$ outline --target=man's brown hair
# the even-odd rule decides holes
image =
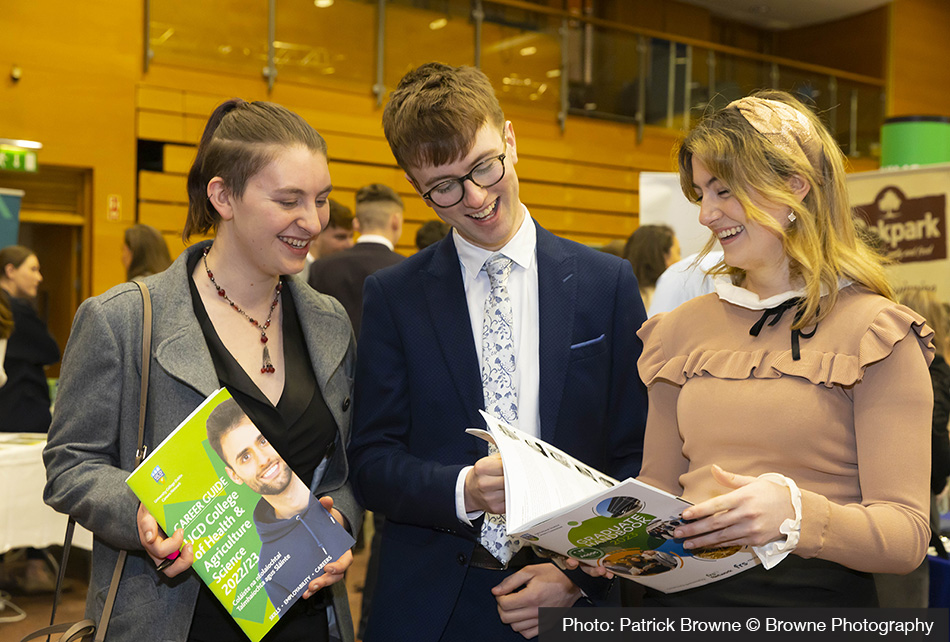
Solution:
[[[329,216],[327,228],[334,227],[346,230],[353,230],[353,226],[354,214],[350,208],[332,199],[328,199],[329,205]]]
[[[385,184],[375,183],[361,187],[356,193],[355,200],[356,204],[355,211],[355,217],[359,221],[361,233],[370,233],[388,227],[392,219],[393,214],[397,212],[402,215],[404,208],[403,201],[395,190]]]
[[[387,185],[379,183],[373,183],[362,187],[358,189],[355,196],[356,208],[359,212],[360,205],[365,203],[380,202],[390,202],[402,208],[404,207],[403,201],[396,191]]]
[[[481,70],[468,66],[454,67],[435,62],[424,64],[406,74],[390,97],[383,114],[384,132],[398,165],[408,173],[412,167],[437,166],[459,160],[469,152],[479,129],[487,122],[502,132],[504,125],[504,115],[488,78]]]

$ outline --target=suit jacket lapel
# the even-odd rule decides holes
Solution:
[[[301,320],[301,325],[317,381],[321,390],[325,395],[327,382],[343,360],[349,345],[352,332],[348,318],[324,309],[308,299],[316,297],[315,292],[300,277],[291,277],[287,281]],[[320,320],[315,322],[314,316]]]
[[[163,292],[161,320],[156,325],[153,352],[158,363],[168,374],[193,388],[205,397],[221,387],[200,326],[194,314],[187,274],[187,255],[204,247],[204,243],[188,249],[166,273],[158,291]],[[321,315],[321,325],[303,321],[301,325],[320,390],[325,394],[327,381],[343,359],[349,344],[350,327],[344,318],[307,303],[307,298],[313,294],[305,282],[293,276],[289,281],[290,292],[299,311],[306,309],[306,314]],[[160,330],[158,324],[165,327]]]
[[[346,410],[340,403],[349,398],[352,380],[348,377],[337,377],[331,381],[334,374],[340,370],[340,366],[346,357],[353,333],[349,320],[345,313],[341,315],[327,309],[318,298],[317,294],[301,277],[291,277],[288,282],[297,310],[318,387],[336,423],[341,443],[345,444],[349,430]]]
[[[450,236],[439,243],[428,266],[424,272],[422,280],[433,328],[438,339],[438,343],[451,378],[464,406],[469,414],[468,421],[476,425],[483,425],[483,420],[476,410],[484,408],[484,401],[479,366],[473,337],[459,261],[454,242]]]
[[[541,439],[553,443],[566,378],[575,312],[577,279],[573,277],[576,269],[576,255],[568,250],[566,244],[549,232],[537,226],[537,248],[539,291],[539,363],[540,367],[539,394]]]
[[[153,343],[152,352],[157,363],[171,376],[191,387],[204,396],[208,396],[220,387],[216,372],[199,324],[194,313],[188,281],[187,264],[188,257],[203,249],[209,243],[205,242],[193,246],[182,253],[170,268],[163,273],[155,291],[160,293],[160,299],[155,301],[157,311],[153,332]]]

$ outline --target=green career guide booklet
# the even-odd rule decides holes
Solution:
[[[343,555],[355,542],[348,532],[331,516],[267,441],[225,388],[214,392],[186,419],[127,477],[127,483],[167,534],[183,528],[185,542],[193,544],[194,569],[253,642],[258,642],[305,592],[310,581],[323,574],[323,567]]]

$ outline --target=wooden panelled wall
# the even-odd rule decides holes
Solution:
[[[946,64],[950,56],[950,3],[945,0],[894,0],[890,5],[890,36],[888,66],[887,116],[924,115],[950,116],[950,65]]]
[[[538,222],[554,233],[595,247],[630,235],[637,226],[639,208],[638,185],[640,169],[670,171],[674,135],[658,130],[649,142],[637,147],[631,127],[573,119],[567,128],[574,133],[562,136],[553,118],[534,120],[511,115],[518,144],[518,171],[522,199]],[[136,94],[138,139],[164,142],[162,171],[140,171],[138,175],[138,219],[163,231],[175,255],[184,248],[180,238],[187,207],[186,176],[208,114],[227,97],[141,83]],[[364,184],[379,182],[391,186],[402,195],[406,204],[404,231],[396,249],[404,254],[413,253],[416,229],[437,216],[414,191],[397,165],[383,136],[380,122],[381,110],[370,110],[364,115],[309,109],[294,104],[285,105],[304,116],[327,140],[334,191],[332,197],[353,208],[355,191]]]
[[[0,83],[0,136],[42,141],[41,165],[69,168],[89,175],[86,256],[92,256],[83,281],[83,293],[98,294],[125,278],[120,261],[123,230],[138,220],[155,223],[166,231],[174,253],[184,247],[178,238],[184,207],[183,173],[203,123],[214,106],[224,98],[269,99],[301,112],[328,138],[334,180],[344,203],[365,182],[382,179],[406,195],[409,223],[400,249],[409,250],[414,229],[433,215],[410,190],[388,153],[379,122],[381,113],[367,87],[361,94],[345,93],[279,80],[270,96],[260,75],[224,75],[154,63],[142,72],[143,3],[114,0],[80,3],[64,0],[10,3],[3,10],[4,38],[0,38],[0,69],[20,69],[22,79]],[[671,171],[671,150],[677,133],[649,128],[638,145],[634,127],[572,116],[562,134],[553,113],[521,113],[505,108],[515,127],[519,148],[519,172],[524,200],[542,224],[561,234],[594,245],[629,234],[637,226],[639,171]],[[948,22],[946,0],[895,0],[888,113],[947,113],[947,39],[940,36]],[[159,176],[135,173],[135,139],[155,139],[166,144],[165,165]],[[630,20],[647,19],[649,6],[662,7],[667,29],[684,23],[666,0],[613,0]],[[700,22],[695,16],[684,25],[692,35]],[[920,38],[924,28],[939,35]]]

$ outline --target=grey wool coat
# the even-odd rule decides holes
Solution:
[[[137,499],[124,482],[134,465],[138,424],[141,363],[142,298],[137,286],[128,282],[84,302],[77,313],[64,357],[55,411],[44,456],[48,476],[44,500],[57,511],[69,514],[94,534],[93,569],[87,602],[87,616],[99,619],[119,549],[129,551],[109,629],[109,641],[182,642],[187,637],[201,580],[192,570],[170,580],[158,572],[140,544],[136,526]],[[153,305],[153,331],[145,441],[150,448],[156,446],[210,394],[220,386],[211,357],[193,309],[186,266],[188,257],[206,247],[207,242],[190,247],[165,272],[145,279]],[[346,455],[350,426],[350,399],[355,358],[355,342],[347,314],[336,300],[313,291],[301,278],[293,277],[287,282],[297,308],[317,382],[338,427],[335,449],[320,480],[315,472],[313,490],[318,496],[329,495],[354,530],[361,524],[362,512],[350,488]],[[353,640],[353,630],[343,581],[332,585],[338,631],[330,631],[345,642]]]

